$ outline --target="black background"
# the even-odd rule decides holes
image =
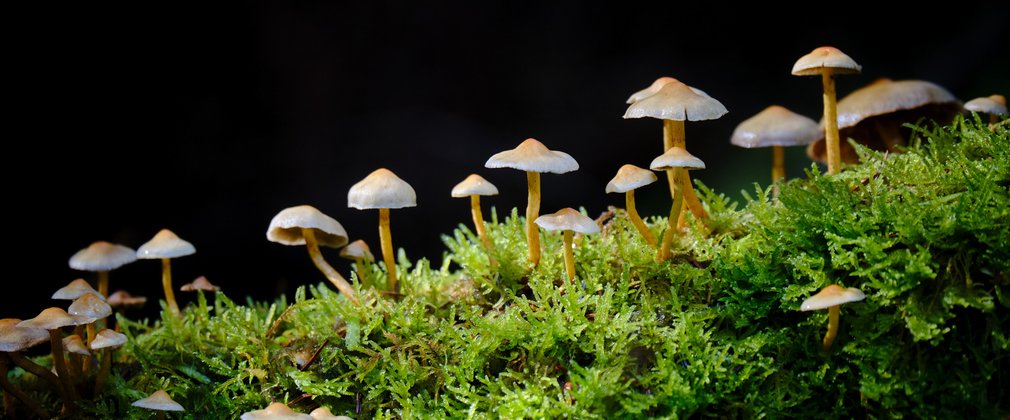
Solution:
[[[962,99],[1010,91],[1010,13],[1006,2],[955,2],[940,10],[910,9],[883,14],[878,7],[839,6],[834,12],[714,4],[706,8],[667,2],[609,5],[573,1],[467,5],[372,2],[276,2],[236,6],[120,5],[92,4],[10,12],[5,65],[6,136],[2,176],[8,222],[4,282],[9,288],[0,295],[0,316],[31,317],[43,308],[53,290],[82,275],[67,268],[69,255],[100,238],[137,247],[164,226],[195,244],[199,253],[175,261],[176,286],[204,274],[235,296],[271,297],[323,280],[303,249],[266,242],[264,235],[269,219],[283,207],[310,203],[342,222],[350,235],[378,248],[377,213],[346,208],[347,188],[378,167],[388,167],[418,190],[418,207],[392,211],[393,242],[412,258],[440,261],[443,250],[440,235],[469,220],[466,200],[449,198],[450,187],[474,171],[498,185],[502,195],[484,201],[501,211],[525,204],[525,176],[518,171],[482,168],[487,158],[532,136],[575,157],[583,168],[567,175],[544,175],[542,213],[584,205],[591,215],[624,201],[620,195],[604,195],[604,185],[624,162],[644,166],[662,150],[659,121],[622,119],[627,96],[663,75],[673,76],[718,98],[731,112],[720,120],[687,124],[688,148],[709,165],[693,176],[731,196],[769,177],[770,151],[731,148],[727,140],[736,124],[774,102],[816,119],[821,113],[819,79],[792,77],[792,62],[819,45],[837,46],[865,67],[863,74],[838,78],[839,97],[879,77],[927,79],[941,84]],[[112,274],[112,288],[161,297],[158,262],[140,261]],[[641,213],[665,214],[665,186],[658,184],[639,192]],[[798,176],[809,164],[801,150],[788,151],[789,175]],[[349,267],[327,250],[331,262],[346,274]]]

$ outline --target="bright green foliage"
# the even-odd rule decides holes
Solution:
[[[698,183],[698,190],[712,216],[706,226],[694,220],[676,243],[672,260],[660,263],[622,211],[604,221],[603,233],[577,239],[575,285],[565,282],[560,234],[543,233],[544,258],[537,269],[528,267],[523,222],[514,209],[502,222],[494,213],[487,229],[494,245],[490,251],[463,225],[444,240],[448,249],[440,267],[399,257],[404,297],[383,296],[366,281],[357,285],[363,306],[357,307],[325,286],[299,289],[293,302],[237,304],[219,292],[187,308],[181,321],[167,314],[153,325],[120,319],[131,342],[120,352],[112,379],[101,397],[81,403],[88,415],[104,418],[148,415],[128,404],[162,386],[190,411],[186,417],[231,418],[279,399],[306,413],[319,404],[355,418],[610,418],[714,416],[721,417],[886,417],[997,418],[1010,412],[1010,138],[1005,123],[992,131],[979,121],[957,121],[952,126],[916,130],[918,138],[906,153],[886,156],[856,146],[864,162],[830,178],[812,168],[805,179],[785,183],[776,202],[767,188],[757,187],[742,206]],[[842,307],[840,335],[828,353],[819,350],[828,319],[825,312],[799,312],[800,302],[831,282],[861,289],[867,299]],[[663,217],[648,220],[657,235],[667,224]],[[380,267],[369,265],[367,278],[382,281]]]

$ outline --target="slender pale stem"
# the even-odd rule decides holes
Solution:
[[[827,332],[823,338],[822,349],[825,352],[829,350],[838,333],[839,323],[840,305],[836,305],[828,308],[829,314],[829,323]]]
[[[355,292],[351,286],[339,272],[327,263],[322,255],[315,237],[315,231],[312,229],[302,229],[302,233],[311,259],[315,265],[339,291],[349,298],[354,304],[358,303]]]
[[[172,314],[177,317],[181,317],[181,312],[175,299],[172,283],[171,272],[171,263],[169,258],[162,258],[162,283],[167,303]]]
[[[566,271],[569,282],[574,283],[575,275],[575,269],[573,245],[573,231],[569,230],[565,230],[563,233],[563,245],[564,249],[563,252]]]
[[[626,192],[626,206],[629,217],[631,221],[650,246],[655,246],[657,243],[657,239],[645,224],[637,211],[635,203],[634,190],[630,190]]]
[[[827,152],[828,173],[832,175],[839,173],[841,164],[836,100],[835,85],[833,73],[829,70],[825,69],[822,76],[824,112],[825,134],[825,140]]]
[[[109,271],[99,271],[98,274],[99,281],[98,288],[98,292],[104,297],[108,297],[109,290]]]
[[[470,196],[471,202],[471,211],[474,225],[479,238],[489,250],[491,247],[491,243],[486,232],[486,227],[482,215],[480,204],[480,196],[475,194]]]
[[[390,220],[389,209],[382,207],[379,211],[379,233],[382,252],[387,271],[387,276],[390,289],[393,293],[398,293],[398,289],[395,257],[393,250],[390,226]]]
[[[529,257],[530,263],[534,266],[538,266],[540,259],[540,240],[538,227],[535,222],[539,215],[540,199],[540,172],[527,171],[528,189],[528,205],[526,211],[526,229],[529,252]]]
[[[683,195],[680,188],[675,188],[674,193],[673,201],[670,212],[667,229],[664,233],[662,243],[657,256],[658,260],[663,261],[670,257],[670,249],[672,244],[672,240],[678,228],[678,221],[683,205]],[[674,179],[674,185],[678,184],[677,179]]]
[[[54,365],[60,382],[66,391],[71,403],[78,399],[71,375],[68,369],[63,355],[64,351],[62,344],[62,335],[58,329],[49,330],[51,341],[51,351]]]
[[[0,384],[5,392],[5,403],[6,417],[11,418],[16,418],[16,413],[13,406],[13,401],[9,401],[6,397],[13,396],[23,403],[40,418],[51,418],[48,413],[26,394],[9,382],[8,377],[8,366],[6,356],[0,355],[0,380]]]

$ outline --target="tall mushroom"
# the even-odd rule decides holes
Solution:
[[[34,318],[20,322],[17,326],[23,328],[35,328],[47,330],[50,336],[51,351],[54,365],[60,381],[70,401],[68,405],[77,399],[77,392],[72,384],[70,375],[63,354],[62,336],[60,329],[67,326],[83,325],[90,321],[86,318],[70,315],[61,308],[53,307],[44,310]]]
[[[607,185],[605,191],[608,193],[625,193],[626,199],[626,208],[630,220],[649,245],[655,246],[657,242],[656,238],[646,225],[638,213],[636,208],[634,192],[637,188],[656,182],[658,178],[652,171],[646,170],[630,164],[625,164],[618,171],[616,175]]]
[[[18,366],[52,383],[57,389],[60,395],[67,401],[65,391],[58,378],[45,368],[21,355],[22,351],[49,340],[49,333],[43,329],[18,327],[21,320],[12,318],[0,319],[0,383],[5,391],[19,399],[41,418],[50,418],[48,413],[26,394],[9,382],[7,360],[11,360]],[[9,411],[7,417],[14,417]]]
[[[360,240],[353,241],[340,250],[339,256],[343,258],[353,260],[355,269],[359,282],[363,282],[365,278],[365,275],[363,263],[374,261],[374,257],[367,244],[364,240],[358,239]]]
[[[137,253],[137,259],[160,259],[162,263],[162,284],[168,306],[173,315],[178,317],[181,313],[175,299],[171,278],[171,259],[193,254],[197,251],[192,244],[180,238],[173,232],[167,229],[162,229],[149,241],[138,248]]]
[[[772,147],[773,151],[772,182],[776,183],[785,179],[784,147],[797,146],[810,144],[820,137],[820,131],[815,121],[807,117],[795,113],[781,106],[772,105],[752,117],[745,120],[738,125],[732,134],[731,143],[737,146],[747,148],[755,148]]]
[[[989,124],[996,124],[1000,117],[1007,117],[1008,111],[1006,100],[1003,95],[996,94],[986,97],[981,97],[970,100],[964,104],[964,109],[971,112],[988,114],[990,119]]]
[[[674,191],[674,196],[668,220],[668,226],[665,232],[657,257],[661,261],[670,258],[670,249],[674,233],[677,227],[684,197],[680,187],[685,185],[678,177],[690,169],[705,169],[705,163],[689,153],[683,147],[672,147],[662,155],[654,159],[650,165],[650,169],[658,171],[660,170],[669,172],[676,171],[676,175],[671,185],[675,186]]]
[[[99,277],[98,286],[98,292],[104,297],[108,296],[109,271],[133,262],[138,258],[134,250],[128,247],[103,241],[98,241],[74,254],[69,261],[69,266],[76,270],[97,272]]]
[[[563,254],[568,282],[574,282],[575,274],[575,269],[573,245],[573,232],[585,234],[599,233],[600,229],[593,219],[585,216],[573,208],[564,208],[555,213],[541,216],[536,219],[535,223],[547,230],[563,232]]]
[[[491,248],[491,242],[487,235],[484,221],[482,215],[480,204],[480,197],[497,195],[499,192],[496,186],[477,174],[472,174],[451,189],[451,196],[455,198],[460,198],[469,197],[471,204],[471,210],[473,222],[478,236],[487,248]]]
[[[536,139],[528,138],[514,149],[501,152],[491,156],[485,164],[486,168],[510,168],[525,171],[527,175],[528,189],[528,202],[526,210],[526,229],[530,264],[534,266],[538,265],[540,258],[540,249],[539,232],[536,226],[535,221],[539,215],[540,197],[540,174],[544,172],[561,174],[577,170],[579,166],[575,159],[563,152],[550,150]]]
[[[387,271],[389,286],[392,292],[398,293],[395,255],[393,250],[390,226],[389,210],[393,209],[416,206],[416,193],[410,185],[386,168],[381,168],[374,171],[362,180],[352,186],[348,193],[348,206],[357,209],[379,209],[379,232],[382,252]]]
[[[311,259],[315,265],[337,289],[351,300],[357,304],[356,293],[344,277],[325,260],[320,251],[320,246],[338,248],[347,244],[348,239],[346,231],[339,222],[310,205],[301,205],[283,209],[271,220],[266,235],[269,241],[291,246],[298,246],[305,245]]]
[[[839,145],[839,137],[834,76],[836,74],[856,74],[861,72],[861,66],[845,54],[836,48],[828,46],[824,46],[815,49],[810,53],[797,60],[792,69],[792,75],[801,76],[822,76],[824,113],[823,117],[827,147],[828,172],[833,175],[839,173],[841,164]]]
[[[829,350],[838,333],[840,309],[840,305],[851,302],[860,301],[865,298],[865,294],[858,289],[852,288],[845,288],[831,283],[818,293],[802,302],[801,307],[801,311],[807,311],[823,309],[827,308],[829,312],[829,324],[828,329],[823,339],[822,348],[825,352]]]

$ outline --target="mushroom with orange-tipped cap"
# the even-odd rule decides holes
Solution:
[[[669,258],[673,235],[677,227],[684,197],[680,187],[685,184],[678,177],[690,169],[705,169],[705,163],[681,147],[674,146],[651,162],[650,169],[667,171],[676,170],[677,175],[671,184],[675,186],[673,201],[668,221],[668,227],[664,233],[662,243],[659,248],[657,258],[661,261]]]
[[[837,174],[840,170],[841,162],[839,144],[838,117],[837,113],[834,74],[856,74],[861,72],[861,66],[845,54],[836,48],[828,46],[823,46],[815,49],[810,53],[797,60],[792,69],[792,75],[801,76],[821,76],[822,80],[823,92],[825,135],[827,151],[828,174]]]
[[[102,388],[111,368],[112,351],[121,346],[127,342],[127,336],[109,329],[103,329],[90,344],[90,348],[94,351],[100,351],[102,352],[100,369],[95,382],[95,393],[98,394]]]
[[[389,210],[416,206],[416,193],[410,185],[386,168],[379,168],[351,187],[348,193],[348,206],[357,209],[379,209],[379,231],[382,254],[386,267],[389,286],[393,293],[398,293],[395,256],[393,250],[390,226]]]
[[[184,285],[180,287],[180,291],[187,292],[194,292],[198,291],[209,292],[214,292],[222,290],[220,287],[213,284],[204,276],[199,276],[192,282]]]
[[[165,415],[164,412],[169,411],[184,412],[185,408],[171,398],[165,390],[158,390],[146,397],[136,401],[131,404],[132,406],[155,411],[158,419],[163,419]]]
[[[840,305],[851,302],[860,301],[865,298],[865,294],[858,289],[852,288],[844,288],[835,284],[830,284],[815,295],[803,301],[801,305],[801,311],[807,311],[823,309],[827,308],[829,312],[829,326],[822,343],[822,350],[828,351],[836,337],[838,332],[840,309]]]
[[[66,402],[67,398],[64,389],[58,378],[45,368],[21,355],[22,351],[49,340],[49,333],[43,329],[18,327],[21,320],[12,318],[0,319],[0,384],[7,393],[21,401],[40,418],[50,418],[49,414],[35,401],[8,381],[8,359],[20,367],[48,381],[54,385]],[[6,417],[15,418],[12,405],[4,404],[7,410]]]
[[[365,278],[365,275],[363,263],[374,261],[374,257],[367,244],[364,240],[359,239],[350,243],[341,249],[339,256],[343,258],[353,260],[355,269],[359,282],[363,282]]]
[[[138,248],[136,256],[140,259],[160,259],[162,263],[162,284],[168,306],[173,315],[180,316],[180,311],[175,299],[171,278],[171,259],[193,254],[197,251],[192,244],[180,238],[173,232],[167,229],[162,229],[149,241]]]
[[[275,402],[260,410],[256,410],[244,413],[240,416],[240,420],[313,420],[312,416],[305,414],[296,412],[285,404],[280,402]]]
[[[134,262],[137,258],[136,251],[128,247],[103,241],[97,241],[74,254],[69,261],[69,266],[76,270],[97,272],[99,278],[98,291],[103,297],[108,295],[109,272],[122,266]]]
[[[626,199],[626,209],[631,221],[649,245],[655,246],[657,240],[653,233],[650,231],[638,213],[636,208],[634,192],[638,188],[656,182],[658,179],[652,171],[646,170],[630,164],[625,164],[618,170],[617,174],[607,185],[605,191],[608,193],[625,193]]]
[[[497,195],[499,192],[496,186],[477,174],[472,174],[451,189],[451,196],[455,198],[462,198],[469,197],[471,202],[471,209],[472,217],[478,236],[485,246],[491,248],[491,243],[486,233],[486,230],[480,206],[480,197]]]
[[[579,164],[568,154],[563,152],[550,150],[543,144],[534,138],[528,138],[515,148],[492,155],[484,165],[488,168],[510,168],[525,171],[527,175],[528,189],[528,202],[526,210],[526,229],[530,264],[536,266],[540,261],[540,249],[539,232],[536,226],[535,221],[539,215],[541,193],[540,184],[540,174],[545,172],[561,174],[578,170]]]
[[[555,213],[541,216],[536,219],[535,223],[545,229],[555,231],[559,230],[563,232],[563,254],[567,277],[570,282],[574,282],[575,274],[575,268],[573,246],[573,232],[585,234],[599,233],[600,229],[593,219],[583,215],[573,208],[564,208]]]
[[[347,244],[348,239],[347,234],[342,225],[336,220],[310,205],[301,205],[283,209],[270,222],[266,236],[269,241],[291,246],[305,245],[312,260],[316,266],[337,289],[355,303],[358,303],[355,291],[347,281],[339,272],[326,262],[320,251],[319,246],[338,248]]]
[[[990,118],[989,124],[996,124],[999,120],[999,118],[1008,116],[1008,111],[1006,99],[1003,95],[996,94],[986,97],[981,97],[970,100],[964,104],[964,109],[971,112],[988,114]]]
[[[17,326],[23,328],[35,328],[47,330],[50,336],[51,351],[53,359],[53,365],[71,403],[77,399],[77,394],[70,380],[70,375],[63,354],[62,336],[60,329],[64,327],[82,325],[90,322],[88,318],[71,315],[59,307],[53,307],[44,310],[34,318],[19,322]]]
[[[773,104],[754,116],[743,121],[735,129],[731,138],[731,144],[746,148],[772,147],[773,151],[772,182],[778,182],[785,179],[784,147],[807,145],[817,140],[820,136],[820,131],[815,121],[807,117],[795,113],[781,106]]]

